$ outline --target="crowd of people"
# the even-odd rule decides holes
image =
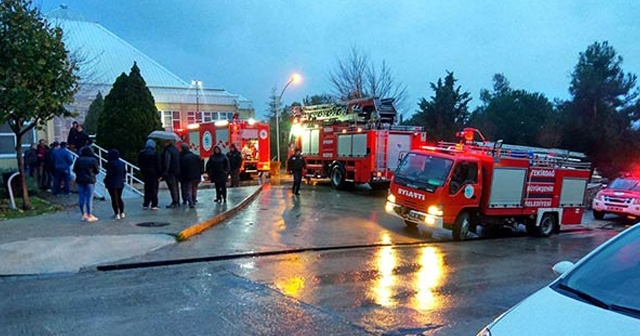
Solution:
[[[156,151],[156,141],[148,139],[143,150],[138,155],[138,163],[144,184],[143,210],[158,210],[159,181],[165,181],[171,197],[171,203],[165,208],[178,208],[182,205],[193,209],[197,201],[197,191],[205,173],[215,186],[215,203],[227,203],[227,182],[230,181],[230,187],[238,187],[243,162],[251,149],[247,146],[240,152],[235,144],[231,144],[226,155],[218,145],[214,146],[213,152],[205,166],[202,159],[191,151],[188,144],[182,143],[179,150],[174,141],[164,141],[164,146],[161,152]],[[71,172],[73,171],[78,192],[78,201],[83,221],[93,222],[98,220],[93,211],[93,197],[98,176],[100,172],[100,163],[91,146],[91,139],[84,131],[82,125],[74,121],[67,142],[54,142],[48,145],[42,140],[30,147],[24,154],[25,170],[38,184],[40,188],[51,192],[55,195],[70,195]],[[122,198],[127,173],[125,165],[117,149],[110,149],[107,155],[107,162],[103,165],[106,172],[103,182],[109,194],[113,211],[113,218],[117,220],[125,218],[124,203]],[[287,166],[294,176],[293,195],[299,195],[303,169],[306,164],[298,148],[289,159]],[[75,161],[72,152],[79,156]]]

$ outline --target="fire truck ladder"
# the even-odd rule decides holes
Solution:
[[[547,167],[562,168],[585,169],[590,169],[591,164],[585,160],[588,158],[582,153],[562,149],[503,144],[501,140],[494,142],[470,142],[462,143],[442,142],[438,143],[437,149],[441,151],[468,151],[500,158],[516,158],[529,159],[531,167]]]
[[[293,116],[299,116],[302,120],[332,123],[351,122],[355,124],[364,124],[362,125],[385,123],[393,124],[397,114],[392,98],[381,99],[371,98],[364,98],[353,100],[328,104],[305,106],[301,108],[298,107],[293,110]],[[373,108],[370,103],[373,99],[374,104]],[[362,104],[366,102],[370,104]]]

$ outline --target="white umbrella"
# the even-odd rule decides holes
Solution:
[[[181,139],[175,132],[167,131],[154,131],[149,134],[147,138],[154,139],[165,140],[176,141],[180,141]]]

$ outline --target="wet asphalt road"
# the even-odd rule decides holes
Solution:
[[[476,240],[457,243],[448,241],[447,232],[437,233],[432,241],[425,232],[406,230],[401,222],[382,213],[383,196],[372,196],[360,191],[350,193],[336,192],[326,187],[307,187],[300,199],[293,199],[285,188],[276,186],[267,190],[242,214],[188,242],[163,249],[131,262],[233,254],[256,251],[278,251],[314,247],[318,250],[259,257],[232,258],[220,261],[106,272],[95,271],[41,278],[0,278],[0,334],[77,335],[345,335],[472,335],[505,310],[554,279],[550,267],[559,260],[576,260],[615,234],[617,230],[594,230],[566,233],[546,239],[523,237],[517,233],[508,238]],[[412,243],[407,246],[366,246],[380,243]],[[321,249],[349,245],[343,249]]]

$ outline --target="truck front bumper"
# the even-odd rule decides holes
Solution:
[[[592,206],[593,210],[608,213],[621,215],[625,216],[640,217],[640,205],[631,204],[613,203],[603,201],[598,199],[594,199]]]
[[[387,201],[385,207],[385,211],[389,214],[410,222],[424,225],[430,228],[438,229],[442,229],[444,226],[442,217],[432,215],[422,212],[410,209],[401,205]]]

